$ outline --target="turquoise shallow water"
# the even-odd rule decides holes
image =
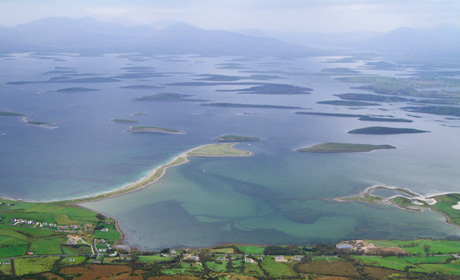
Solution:
[[[445,223],[441,215],[428,211],[416,214],[389,206],[334,202],[333,198],[357,193],[374,184],[395,185],[412,189],[423,194],[457,191],[460,180],[460,135],[457,120],[448,120],[441,116],[411,117],[399,109],[406,104],[389,104],[360,110],[316,104],[315,101],[335,99],[334,94],[350,92],[355,84],[340,83],[330,76],[314,75],[324,68],[337,67],[358,67],[360,64],[340,64],[322,63],[326,58],[313,58],[284,61],[262,58],[240,61],[250,71],[279,75],[280,79],[268,81],[314,88],[311,95],[250,95],[215,90],[249,87],[245,85],[228,85],[200,87],[167,85],[168,83],[191,81],[200,77],[194,75],[209,73],[246,76],[252,74],[236,69],[221,69],[220,63],[233,62],[231,57],[209,58],[188,56],[176,63],[157,56],[141,62],[115,56],[95,57],[64,56],[65,61],[37,59],[21,54],[14,60],[0,60],[0,69],[9,69],[0,74],[0,109],[27,114],[30,120],[55,122],[59,128],[51,129],[28,126],[17,118],[0,118],[0,190],[3,196],[21,199],[44,201],[80,197],[114,189],[142,178],[151,170],[190,148],[210,143],[221,134],[234,134],[260,137],[262,141],[239,144],[239,148],[253,151],[255,156],[247,158],[194,158],[187,164],[171,168],[159,182],[137,192],[83,205],[118,219],[127,236],[126,243],[145,248],[155,248],[177,246],[201,246],[229,242],[260,243],[309,243],[360,238],[386,238],[445,237],[459,234],[458,228]],[[412,124],[363,122],[356,119],[300,115],[294,110],[204,107],[197,102],[132,102],[133,98],[159,93],[170,92],[195,95],[191,98],[220,102],[301,106],[307,111],[388,115],[413,119]],[[399,149],[355,154],[319,154],[297,153],[295,149],[327,141],[394,145]],[[92,77],[115,77],[120,81],[107,83],[40,83],[13,85],[5,83],[12,81],[44,81],[54,75],[45,72],[62,69],[54,67],[69,67],[79,75],[86,73]],[[408,127],[432,131],[426,134],[377,136],[346,134],[349,130],[372,125],[386,125],[396,127]],[[136,119],[141,124],[185,130],[186,135],[127,134],[128,125],[110,122],[116,118]],[[126,67],[147,66],[162,74],[158,77],[129,77]],[[163,89],[132,90],[119,87],[138,84],[163,86]],[[79,86],[98,89],[90,92],[55,92],[59,89]],[[133,115],[139,111],[146,115]],[[398,73],[388,72],[389,77]]]

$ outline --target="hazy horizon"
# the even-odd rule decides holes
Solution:
[[[90,17],[103,21],[119,22],[128,25],[142,25],[166,20],[181,21],[205,29],[219,29],[233,31],[251,29],[266,31],[302,33],[325,32],[332,33],[368,30],[369,31],[387,32],[400,27],[408,27],[419,28],[439,26],[453,26],[460,27],[460,2],[452,0],[435,1],[431,0],[413,1],[388,1],[374,0],[370,1],[354,0],[299,1],[293,0],[284,1],[262,0],[247,1],[237,0],[211,1],[205,0],[185,1],[181,0],[167,1],[162,0],[156,1],[137,0],[133,1],[119,0],[109,1],[105,0],[87,1],[65,1],[45,0],[41,1],[21,0],[16,1],[6,0],[0,2],[0,26],[13,26],[49,17],[66,17],[75,18]]]

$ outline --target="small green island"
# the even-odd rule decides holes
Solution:
[[[222,107],[229,108],[240,108],[269,109],[303,109],[305,108],[294,106],[290,106],[274,105],[254,104],[249,104],[229,103],[203,103],[199,105],[202,106]]]
[[[146,85],[131,85],[129,86],[122,86],[118,88],[123,89],[138,89],[142,90],[143,89],[156,89],[165,88],[160,86]]]
[[[285,94],[289,95],[302,94],[310,94],[313,89],[305,87],[302,87],[285,84],[265,84],[261,85],[255,86],[248,88],[243,89],[227,90],[216,90],[222,92],[237,92],[240,94],[265,94],[269,95],[274,94]]]
[[[295,150],[299,152],[323,153],[343,153],[364,152],[369,152],[374,150],[383,149],[395,149],[395,147],[388,145],[380,145],[362,144],[336,143],[329,142],[318,144],[308,148],[302,148]]]
[[[0,111],[0,117],[23,117],[26,115],[19,113],[5,111]]]
[[[374,127],[369,127],[357,129],[352,130],[347,133],[352,134],[359,134],[380,135],[401,134],[407,134],[426,133],[430,131],[425,131],[416,129],[408,128],[402,128],[382,127],[376,126]]]
[[[97,89],[81,87],[70,87],[72,88],[68,88],[58,89],[57,92],[70,92],[68,93],[77,92],[84,92],[97,91]]]
[[[129,124],[138,123],[140,122],[136,120],[126,119],[112,119],[111,121],[115,123],[124,124]]]
[[[195,102],[199,101],[202,102],[207,100],[193,99],[189,99],[192,95],[173,93],[158,93],[158,94],[139,97],[140,98],[134,98],[133,101],[153,101],[160,102],[158,101],[169,102],[178,102],[182,101]]]
[[[223,136],[219,136],[216,140],[220,142],[234,142],[251,141],[258,141],[261,139],[256,137],[252,137],[233,135],[221,135]]]
[[[29,125],[38,126],[46,126],[54,124],[52,123],[46,122],[34,121],[27,121],[25,122]]]
[[[129,128],[128,132],[133,133],[154,133],[173,134],[185,134],[185,132],[179,130],[167,128],[163,128],[151,126],[133,126]]]
[[[320,101],[315,103],[320,104],[329,105],[340,106],[378,106],[381,104],[368,102],[358,101],[339,100],[330,100],[328,101]]]
[[[359,74],[360,72],[352,69],[343,67],[338,67],[340,68],[325,68],[321,70],[321,73],[335,74],[346,75],[355,74]]]

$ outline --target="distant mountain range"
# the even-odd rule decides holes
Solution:
[[[277,39],[218,30],[206,30],[179,22],[162,22],[154,24],[139,26],[125,26],[121,24],[103,22],[90,18],[71,19],[67,18],[47,18],[16,26],[0,28],[0,53],[23,52],[76,52],[85,54],[115,52],[139,52],[151,54],[190,54],[213,55],[262,55],[285,56],[314,55],[321,54],[320,50],[301,45],[283,42]]]
[[[326,49],[386,52],[399,53],[408,56],[424,56],[453,57],[460,58],[460,29],[452,26],[446,26],[442,27],[422,28],[415,28],[401,27],[386,33],[381,32],[361,31],[338,33],[312,33],[308,34],[290,33],[267,33],[275,37],[293,43],[309,45],[317,48]]]
[[[460,29],[456,27],[440,27],[419,29],[403,27],[387,33],[360,31],[344,33],[309,33],[311,34],[273,32],[250,29],[234,32],[218,30],[206,30],[176,21],[163,21],[146,25],[134,26],[128,26],[114,22],[102,22],[90,17],[75,19],[56,17],[43,19],[11,27],[0,27],[0,53],[25,52],[75,52],[85,54],[93,54],[123,52],[139,52],[149,54],[187,54],[210,55],[254,55],[287,56],[325,55],[333,53],[323,49],[334,49],[334,55],[338,50],[345,51],[370,51],[398,53],[410,56],[431,56],[460,57]]]

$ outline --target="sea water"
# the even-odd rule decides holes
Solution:
[[[19,54],[0,60],[0,69],[8,69],[0,74],[0,110],[24,113],[29,120],[51,122],[55,129],[27,125],[18,118],[0,117],[0,192],[3,197],[37,201],[50,201],[88,196],[115,189],[141,178],[157,166],[194,147],[215,142],[215,138],[223,134],[259,137],[261,141],[241,143],[235,147],[254,152],[253,157],[233,158],[192,158],[189,163],[169,169],[161,180],[136,192],[82,205],[91,209],[102,212],[118,220],[129,245],[150,249],[177,246],[202,246],[231,242],[254,243],[303,244],[361,238],[401,238],[458,236],[459,228],[445,223],[441,215],[428,210],[421,213],[408,212],[388,205],[372,205],[355,202],[337,202],[333,198],[355,194],[372,185],[379,184],[403,187],[425,195],[457,191],[460,174],[459,120],[424,114],[409,114],[400,109],[405,103],[383,104],[377,107],[354,108],[316,104],[317,101],[336,99],[333,94],[365,91],[350,88],[357,85],[337,81],[335,76],[321,74],[323,68],[348,67],[369,75],[374,72],[360,67],[363,63],[345,64],[324,63],[328,58],[306,58],[287,61],[269,58],[236,59],[231,57],[210,58],[190,56],[174,57],[147,57],[140,61],[128,55],[109,55],[94,57]],[[200,102],[135,102],[132,98],[166,92],[194,95],[191,99],[203,99],[215,102],[296,106],[304,108],[297,110],[211,107],[200,106]],[[349,154],[321,154],[301,153],[294,150],[323,142],[337,142],[393,145],[398,149]],[[312,95],[265,95],[215,91],[219,89],[235,89],[251,87],[239,82],[280,83],[313,88]],[[231,85],[197,86],[167,85],[171,83],[196,81],[200,74],[248,76],[252,74],[277,75],[277,79],[262,81],[249,78]],[[414,123],[384,123],[364,122],[357,119],[294,114],[299,111],[380,115],[412,119]],[[396,135],[350,135],[349,130],[374,125],[417,128],[431,133]],[[113,123],[112,119],[136,119],[140,124],[183,130],[186,135],[127,133],[130,124]],[[71,78],[93,77],[116,78],[117,82],[83,83],[43,82],[52,77],[62,77],[64,73],[48,73],[64,69],[75,72]],[[158,73],[157,77],[129,77],[129,67],[145,66]],[[94,88],[98,91],[76,92],[61,92],[57,90],[72,87]],[[157,89],[125,89],[121,87],[130,85],[152,85],[164,87]],[[379,71],[380,75],[397,76],[405,71]],[[6,84],[13,81],[43,81],[40,83]],[[222,63],[239,63],[241,67],[222,67]]]

